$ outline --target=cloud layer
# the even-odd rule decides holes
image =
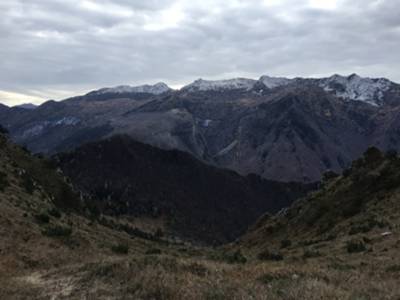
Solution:
[[[173,86],[185,84],[197,78],[258,77],[263,74],[286,76],[322,76],[337,73],[358,73],[365,76],[379,77],[383,76],[400,82],[400,61],[398,53],[400,46],[400,9],[396,1],[388,0],[215,0],[194,1],[190,0],[82,0],[1,0],[0,5],[0,102],[11,104],[30,101],[38,102],[51,98],[59,99],[95,88],[124,84],[138,84],[164,81]]]

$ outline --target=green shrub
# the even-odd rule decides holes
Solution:
[[[283,256],[281,253],[277,252],[272,252],[268,250],[266,250],[258,254],[258,256],[257,256],[259,260],[279,261],[283,260]]]
[[[9,184],[7,178],[7,174],[3,172],[0,171],[0,192],[4,191],[7,186],[8,188]]]
[[[369,147],[365,152],[363,156],[366,163],[368,164],[375,163],[381,161],[383,156],[381,152],[378,148],[374,147]]]
[[[67,226],[57,225],[53,225],[45,228],[42,232],[43,235],[51,237],[67,237],[71,235],[72,234],[72,230],[71,228]]]
[[[33,181],[30,176],[26,173],[25,172],[22,176],[22,185],[27,193],[31,195],[34,191],[35,190],[35,186]]]
[[[349,177],[351,175],[352,171],[352,169],[350,168],[346,168],[348,169],[344,169],[342,173],[343,176],[345,177]]]
[[[306,249],[303,254],[303,258],[314,258],[322,256],[320,255],[322,254],[318,251],[311,249]]]
[[[183,267],[183,269],[191,273],[200,277],[205,277],[207,274],[208,273],[208,269],[203,265],[195,262],[196,263],[192,263]]]
[[[231,254],[226,253],[225,256],[227,262],[232,264],[235,263],[239,263],[243,264],[247,262],[247,261],[246,257],[242,254],[240,250],[237,250],[237,251]]]
[[[111,249],[114,253],[121,254],[128,254],[129,250],[129,246],[126,244],[120,244],[122,243],[115,245],[111,247]]]
[[[160,249],[156,248],[152,248],[148,249],[145,253],[145,254],[150,255],[158,255],[162,253],[162,251]]]
[[[346,246],[348,254],[349,253],[357,253],[362,252],[367,250],[364,242],[360,240],[350,240],[352,241],[348,241]]]
[[[388,272],[400,273],[400,265],[394,265],[387,267],[386,270]]]
[[[61,212],[56,208],[54,207],[48,210],[48,214],[58,219],[61,218]]]
[[[349,234],[351,235],[359,233],[366,233],[370,231],[374,228],[377,227],[382,228],[386,226],[388,224],[384,220],[378,219],[375,217],[369,217],[369,218],[362,220],[357,224],[353,225],[350,229]]]
[[[285,239],[286,240],[282,240],[281,243],[281,248],[286,248],[291,246],[292,244],[291,240]]]
[[[335,172],[330,170],[323,173],[322,177],[322,181],[324,182],[328,182],[332,179],[336,178],[340,175]]]
[[[48,215],[45,213],[40,213],[36,215],[35,214],[35,218],[38,223],[45,224],[49,223],[50,219],[49,215]]]
[[[397,154],[397,150],[394,149],[390,149],[385,152],[385,157],[388,159],[393,160],[397,159],[398,153]]]

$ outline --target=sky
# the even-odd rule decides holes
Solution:
[[[336,73],[345,75],[353,73],[371,77],[385,77],[400,83],[400,2],[396,0],[159,0],[0,0],[0,102],[11,105],[29,102],[40,103],[49,99],[59,100],[100,88],[126,84],[130,85],[151,84],[162,81],[176,88],[189,83],[197,78],[210,79],[223,79],[237,77],[258,78],[262,75],[294,77],[316,77],[329,76]]]

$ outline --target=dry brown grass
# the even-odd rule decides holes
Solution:
[[[31,196],[19,188],[17,177],[10,177],[6,192],[0,192],[0,299],[203,299],[301,299],[400,299],[400,243],[398,218],[391,219],[393,234],[383,238],[378,230],[369,232],[368,252],[348,254],[345,247],[346,237],[326,242],[320,242],[305,246],[298,246],[299,242],[279,250],[281,238],[271,246],[283,253],[283,261],[257,261],[257,251],[241,249],[247,258],[247,263],[228,263],[225,251],[232,251],[230,246],[223,249],[210,249],[141,239],[107,227],[78,215],[62,213],[60,218],[50,216],[48,223],[39,223],[34,216],[53,207],[50,199],[37,188]],[[70,226],[72,231],[70,236],[47,236],[42,233],[44,228],[50,225]],[[128,254],[117,254],[112,251],[112,247],[119,244],[128,245]],[[306,258],[303,253],[307,250],[320,251],[320,256]],[[362,238],[364,234],[356,234],[350,238]],[[388,212],[388,216],[398,216]],[[396,202],[397,198],[387,200]]]

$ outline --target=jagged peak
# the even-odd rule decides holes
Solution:
[[[221,80],[206,80],[199,78],[193,82],[183,87],[182,90],[193,91],[207,91],[214,90],[212,91],[221,90],[240,89],[244,89],[248,90],[252,88],[257,81],[253,79],[243,78],[237,78]]]
[[[328,92],[333,92],[338,97],[353,100],[366,102],[372,105],[378,106],[382,104],[384,93],[391,88],[392,82],[384,78],[374,78],[362,77],[354,73],[353,74],[346,76],[335,74],[330,77],[318,79],[318,85]]]
[[[157,95],[164,93],[171,90],[171,88],[166,84],[162,82],[158,82],[157,84],[151,85],[147,84],[138,86],[134,86],[124,85],[118,86],[111,88],[104,88],[96,91],[94,92],[98,94],[113,93],[145,93]]]
[[[269,88],[273,88],[290,84],[293,80],[294,79],[291,79],[283,77],[273,77],[266,75],[264,75],[260,77],[259,81],[262,82],[265,86]]]

